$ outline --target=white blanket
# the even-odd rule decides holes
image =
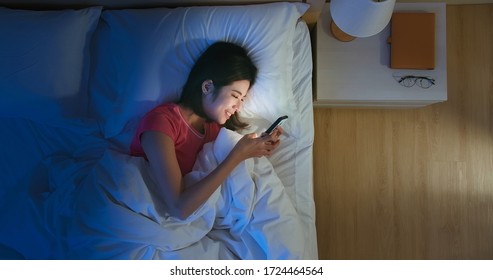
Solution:
[[[305,253],[305,237],[300,219],[292,203],[269,161],[265,158],[250,159],[240,164],[231,174],[217,191],[198,210],[185,220],[180,220],[167,215],[162,206],[153,201],[149,186],[154,183],[148,173],[147,162],[143,159],[108,150],[73,194],[75,201],[61,215],[73,216],[63,220],[68,224],[58,227],[69,258],[84,259],[281,259],[301,259]],[[192,172],[185,177],[185,183],[189,184],[204,177],[223,160],[242,135],[222,128],[216,142],[205,145]],[[52,200],[59,201],[55,191]]]

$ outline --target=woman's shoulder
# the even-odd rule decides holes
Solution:
[[[164,103],[155,107],[150,111],[146,114],[149,115],[165,115],[175,117],[175,116],[179,116],[179,107],[177,104],[173,103]]]
[[[154,111],[174,111],[178,110],[179,106],[178,104],[174,103],[165,103],[161,104],[152,109],[151,112]]]
[[[150,130],[150,128],[155,129],[159,127],[170,126],[176,128],[176,125],[180,123],[180,117],[179,108],[177,104],[171,103],[165,103],[157,106],[148,112],[143,117],[140,122],[140,127],[143,129]]]

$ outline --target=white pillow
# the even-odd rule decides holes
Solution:
[[[87,95],[89,71],[89,42],[98,22],[101,12],[101,6],[78,10],[44,11],[16,10],[0,7],[0,117],[23,117],[40,121],[50,120],[62,117],[80,117],[87,113]]]
[[[291,44],[296,23],[300,17],[308,8],[308,4],[296,3],[272,3],[268,4],[241,6],[192,7],[169,9],[165,8],[132,10],[108,10],[103,12],[102,21],[97,32],[95,50],[95,61],[90,93],[93,112],[101,123],[103,134],[108,138],[133,130],[143,114],[163,102],[177,101],[190,70],[196,60],[207,47],[216,41],[228,41],[244,46],[259,69],[258,79],[243,110],[243,114],[248,117],[262,117],[272,121],[282,114],[289,114],[296,111],[292,91],[292,75],[291,71],[293,52]]]

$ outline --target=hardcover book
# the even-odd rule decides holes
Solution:
[[[390,68],[401,69],[435,69],[435,13],[415,13],[397,12],[392,15],[391,24],[391,37],[388,39],[391,46]]]

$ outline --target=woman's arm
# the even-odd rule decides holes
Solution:
[[[223,162],[218,165],[213,171],[201,180],[193,185],[185,189],[183,184],[183,180],[176,156],[174,143],[171,138],[161,132],[153,131],[147,131],[142,134],[141,139],[141,143],[144,151],[149,161],[152,175],[159,188],[155,191],[161,200],[166,204],[170,215],[177,217],[181,219],[185,219],[190,215],[210,197],[239,163],[248,158],[255,157],[268,156],[279,144],[278,138],[279,134],[258,138],[253,134],[246,135],[240,139],[233,149]]]

